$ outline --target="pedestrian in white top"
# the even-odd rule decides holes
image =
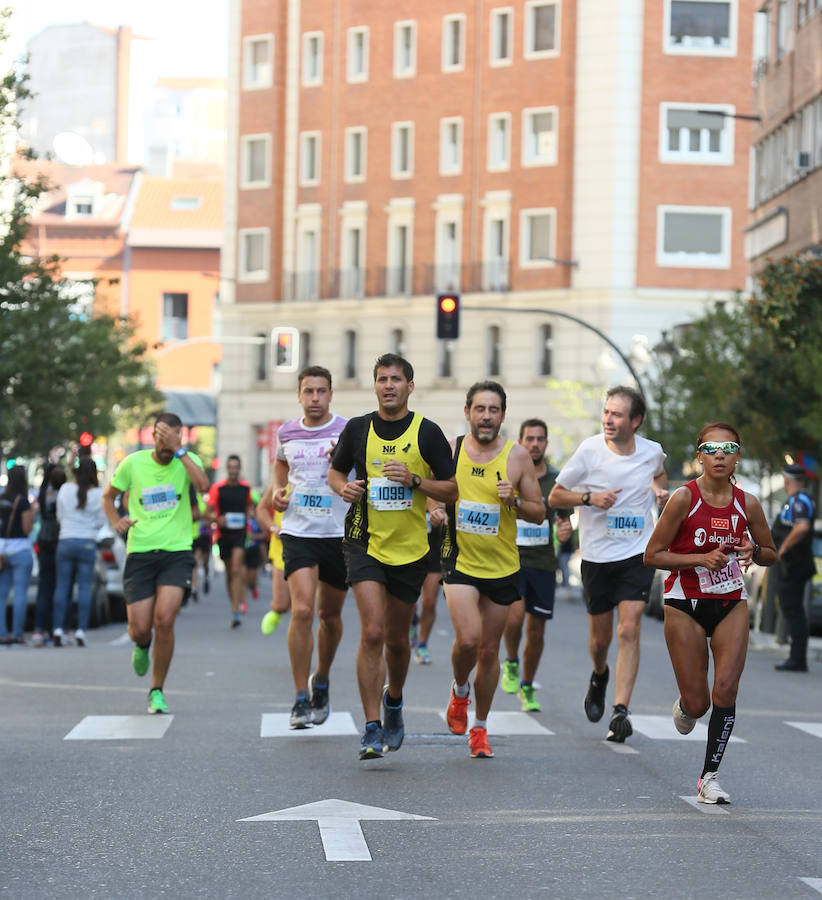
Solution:
[[[653,507],[664,505],[668,498],[664,451],[659,444],[635,434],[643,420],[646,407],[642,395],[633,388],[619,386],[608,390],[602,418],[603,433],[584,440],[558,475],[548,500],[552,507],[580,507],[581,574],[589,620],[589,651],[594,665],[583,707],[589,720],[597,723],[604,714],[606,688],[609,676],[607,657],[613,634],[613,609],[618,611],[615,701],[606,740],[622,743],[632,732],[628,709],[638,669],[641,619],[655,573],[643,564],[643,553],[654,528]]]
[[[56,552],[57,580],[54,602],[54,622],[62,625],[73,584],[77,583],[78,625],[73,638],[77,646],[85,647],[91,606],[97,534],[106,521],[101,503],[103,490],[99,487],[96,465],[90,457],[83,457],[75,470],[75,481],[63,484],[57,495],[57,518],[60,524],[60,534]],[[55,647],[60,647],[69,640],[62,627],[55,627],[53,634]]]

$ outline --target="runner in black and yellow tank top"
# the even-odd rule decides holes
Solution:
[[[442,548],[445,593],[456,634],[452,655],[454,682],[446,716],[450,731],[462,735],[466,731],[470,672],[475,668],[476,721],[469,738],[472,758],[494,756],[488,744],[486,722],[499,674],[499,645],[511,603],[519,599],[519,557],[516,542],[517,518],[539,524],[544,520],[545,509],[531,458],[522,446],[498,436],[506,410],[506,393],[500,384],[490,381],[475,383],[468,391],[465,410],[471,433],[455,442],[456,475],[460,499],[448,509],[448,525]]]
[[[378,412],[350,419],[341,434],[328,473],[328,484],[351,506],[346,519],[344,547],[348,572],[362,622],[362,635],[356,664],[367,727],[361,741],[360,759],[381,757],[385,749],[398,750],[403,740],[402,693],[410,659],[409,628],[426,570],[424,559],[428,550],[425,510],[427,498],[444,503],[454,503],[457,493],[450,450],[442,431],[434,423],[408,410],[408,399],[414,387],[412,366],[401,357],[389,353],[379,358],[373,370]],[[380,720],[380,700],[387,670],[387,686],[383,699],[384,715]],[[353,467],[355,479],[347,481]]]

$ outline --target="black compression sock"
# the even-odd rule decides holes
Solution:
[[[725,708],[713,706],[708,726],[708,735],[706,752],[703,769],[702,778],[708,772],[716,772],[720,764],[733,729],[735,718],[735,705]]]
[[[402,706],[402,695],[398,698],[394,698],[386,692],[385,697],[385,706],[392,708],[398,708]]]

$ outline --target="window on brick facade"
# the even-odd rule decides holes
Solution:
[[[300,170],[300,182],[304,185],[313,185],[319,183],[320,175],[320,146],[321,136],[319,132],[304,132],[301,137]]]
[[[347,56],[347,81],[353,83],[368,81],[369,56],[369,30],[366,26],[348,29]]]
[[[493,171],[509,170],[510,166],[511,113],[497,113],[489,116],[488,133],[488,170]]]
[[[701,55],[729,55],[736,52],[736,38],[737,0],[665,0],[665,50],[670,53]]]
[[[366,172],[367,132],[366,127],[354,127],[346,129],[345,138],[345,177],[347,181],[361,181],[365,178]]]
[[[270,135],[249,135],[241,137],[241,186],[248,188],[268,186],[270,182]]]
[[[465,27],[466,19],[463,14],[446,16],[443,21],[442,56],[442,71],[447,72],[454,72],[464,69],[465,61]]]
[[[699,207],[659,206],[658,210],[657,265],[667,267],[706,268],[729,268],[731,259],[730,244],[731,209],[718,207]]]
[[[661,109],[660,159],[664,162],[675,162],[707,164],[732,164],[734,133],[733,107],[723,107],[707,104],[699,105],[662,103]]]
[[[556,210],[551,208],[525,210],[521,211],[520,226],[520,265],[527,268],[554,266],[556,237],[555,232]]]
[[[303,55],[302,64],[302,85],[307,86],[314,86],[322,84],[323,76],[323,51],[324,37],[322,32],[308,32],[303,35],[302,51]]]
[[[395,23],[394,30],[394,77],[399,78],[413,77],[416,73],[416,22],[409,21]]]
[[[188,293],[167,292],[162,294],[162,310],[161,339],[165,341],[172,340],[185,340],[188,336]]]
[[[268,250],[269,228],[260,228],[256,229],[239,229],[239,249],[240,261],[239,281],[260,281],[268,279]]]
[[[396,122],[392,124],[391,137],[391,174],[393,178],[407,178],[413,174],[414,166],[414,125],[410,122]]]
[[[441,175],[460,174],[462,167],[462,118],[447,118],[441,119],[440,132],[440,165],[439,170]]]
[[[269,35],[247,36],[243,43],[244,54],[243,65],[243,89],[253,89],[267,88],[272,85],[273,65],[273,36]]]
[[[522,161],[523,166],[550,165],[557,164],[557,119],[558,115],[556,107],[546,107],[544,108],[532,108],[523,110]]]
[[[513,57],[513,10],[509,8],[499,8],[491,10],[490,47],[490,62],[492,66],[497,66],[511,64]]]
[[[526,3],[525,24],[525,59],[535,59],[553,56],[559,52],[559,4],[553,0],[538,0]]]

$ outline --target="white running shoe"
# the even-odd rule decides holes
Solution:
[[[701,803],[712,804],[726,804],[730,803],[730,795],[722,789],[718,781],[717,773],[707,772],[698,782],[698,790],[697,801]]]
[[[694,729],[697,719],[685,714],[681,705],[681,696],[679,696],[675,702],[672,709],[673,722],[677,731],[681,734],[688,734]]]

